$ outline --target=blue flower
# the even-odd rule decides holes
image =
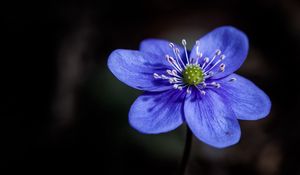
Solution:
[[[170,131],[176,128],[185,122],[197,138],[206,143],[212,146],[220,148],[227,147],[236,143],[239,141],[241,132],[238,119],[245,120],[257,120],[265,117],[270,113],[271,103],[268,96],[252,82],[241,76],[234,73],[243,63],[247,55],[249,46],[247,37],[244,33],[233,27],[229,26],[223,26],[212,31],[199,39],[189,53],[186,48],[186,40],[182,40],[183,47],[164,40],[152,39],[145,40],[141,43],[139,51],[118,49],[112,52],[108,60],[108,66],[112,73],[121,81],[134,88],[145,91],[144,94],[138,97],[131,107],[129,114],[129,122],[133,128],[143,133],[152,134],[162,133]]]

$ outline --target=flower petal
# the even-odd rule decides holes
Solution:
[[[164,56],[167,54],[173,57],[173,58],[177,58],[176,57],[173,51],[173,50],[170,46],[170,42],[165,40],[157,39],[145,39],[147,40],[143,40],[140,45],[140,51],[145,52],[146,52],[162,56]],[[174,44],[174,46],[178,48],[180,52],[180,56],[185,58],[184,55],[184,50],[181,46]]]
[[[154,73],[161,74],[165,74],[166,69],[171,69],[168,63],[164,57],[160,57],[149,53],[144,53],[139,51],[127,50],[118,49],[118,50],[113,51],[109,57],[108,62],[108,66],[110,70],[119,80],[132,87],[138,89],[148,91],[161,91],[173,88],[168,81],[159,79],[155,79],[153,76]]]
[[[211,59],[214,55],[217,49],[221,50],[221,54],[225,54],[225,59],[221,62],[226,65],[225,71],[212,77],[214,79],[216,79],[227,76],[235,71],[241,66],[245,59],[247,55],[249,46],[247,37],[244,33],[237,29],[233,27],[229,26],[224,26],[216,29],[212,31],[199,39],[199,51],[203,53],[203,58],[208,57]],[[196,58],[196,44],[191,53],[191,58]],[[212,71],[217,72],[220,66],[216,66]],[[219,60],[219,58],[217,58],[212,62],[211,66]],[[204,59],[200,59],[201,63],[202,63]]]
[[[232,74],[232,75],[220,80],[221,88],[218,89],[218,93],[227,98],[230,104],[238,119],[247,120],[255,120],[260,119],[265,117],[269,114],[271,106],[271,102],[268,96],[260,89],[253,83],[245,78],[236,74]],[[229,81],[235,78],[235,81]]]
[[[131,107],[129,114],[129,121],[132,127],[141,132],[150,134],[167,132],[176,128],[183,123],[183,107],[184,95],[183,91],[170,90],[165,92],[147,92],[137,98],[133,105]]]
[[[187,98],[184,105],[184,112],[186,121],[188,125],[196,137],[202,141],[212,146],[219,148],[227,147],[236,143],[239,141],[241,132],[239,124],[232,109],[227,105],[221,97],[213,91],[209,90],[206,90],[206,95],[201,95],[198,91],[194,90]]]

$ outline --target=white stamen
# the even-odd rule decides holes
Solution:
[[[189,86],[186,91],[187,94],[191,94],[191,91],[190,86]]]
[[[174,89],[178,89],[179,85],[178,84],[174,84],[173,87]]]
[[[187,51],[186,44],[187,44],[185,39],[182,40],[182,44],[184,47],[185,52],[187,63],[187,64],[191,64],[190,63]]]
[[[174,84],[173,87],[175,89],[182,90],[185,86],[186,85],[180,84]]]
[[[204,58],[204,62],[201,68],[203,69],[205,66],[205,64],[209,62],[209,58],[207,57],[206,57]]]
[[[174,48],[176,49],[174,50],[175,54],[178,58],[181,63],[184,67],[185,68],[186,68],[185,64],[182,59],[180,55],[180,50],[178,48]]]
[[[213,66],[209,68],[210,69],[204,72],[206,72],[210,71],[223,60],[219,59]]]
[[[177,71],[173,69],[172,72],[175,77],[177,75]]]
[[[203,89],[202,91],[198,86],[195,86],[199,92],[203,95],[207,94],[206,93]]]
[[[172,78],[169,78],[169,83],[172,84],[176,82],[176,80]]]
[[[216,88],[220,88],[221,86],[219,83],[213,82],[209,84],[216,87]]]
[[[168,77],[163,74],[161,76],[162,79],[169,79],[169,77]]]
[[[209,58],[207,57],[206,56],[204,60],[206,63],[209,62]]]
[[[221,54],[221,52],[218,48],[218,51],[217,49],[213,57],[209,63],[204,67],[203,71],[205,71],[206,67],[207,69],[208,67],[215,59],[215,58]]]
[[[173,72],[170,70],[166,70],[167,74],[172,75],[173,77]]]
[[[219,59],[224,60],[226,56],[224,54],[219,57],[221,58]]]
[[[173,43],[169,43],[169,46],[173,49],[174,48],[174,44]]]
[[[173,43],[169,43],[169,45],[172,49],[174,54],[175,55],[177,64],[182,71],[182,69],[181,65],[178,60],[180,60],[181,59],[177,53],[176,55],[176,49],[174,44]],[[178,57],[179,57],[179,58],[178,59]]]
[[[201,58],[203,56],[202,52],[198,52],[200,53],[196,53],[197,57]]]
[[[202,58],[203,54],[200,52],[201,53],[197,53],[196,61],[195,64],[198,64],[199,59]],[[198,46],[197,47],[198,49]]]
[[[160,79],[162,77],[160,76],[156,73],[154,73],[153,76],[155,79]]]
[[[215,75],[214,72],[210,71],[211,72],[205,72],[204,75],[205,75],[204,78],[206,79],[211,77]]]
[[[167,61],[171,64],[173,68],[180,72],[183,70],[177,65],[177,64],[174,58],[168,55],[164,56],[166,57]]]
[[[219,68],[220,66],[220,71],[223,72],[225,71],[225,64],[224,63],[220,64]]]
[[[201,58],[203,55],[199,50],[200,41],[197,40],[196,43],[196,53],[197,57]]]

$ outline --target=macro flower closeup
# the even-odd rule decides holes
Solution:
[[[266,117],[270,111],[271,103],[268,96],[252,82],[241,76],[234,73],[242,64],[246,58],[249,47],[247,36],[239,30],[230,26],[224,26],[213,30],[196,41],[194,46],[190,52],[186,47],[187,41],[183,39],[181,45],[177,45],[168,41],[155,39],[148,39],[141,42],[139,50],[129,50],[119,49],[112,52],[108,60],[108,66],[111,71],[119,80],[132,87],[145,92],[135,100],[129,112],[129,121],[131,126],[142,133],[155,134],[167,132],[175,129],[185,122],[196,137],[200,140],[212,146],[220,148],[227,147],[238,142],[240,138],[241,132],[238,119],[245,120],[256,120]]]

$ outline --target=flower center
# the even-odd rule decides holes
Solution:
[[[196,53],[195,58],[189,57],[188,52],[186,46],[186,39],[182,39],[182,44],[184,48],[184,54],[180,54],[180,49],[172,43],[169,43],[169,45],[173,51],[173,57],[170,55],[164,55],[167,61],[172,67],[172,69],[167,69],[166,71],[167,75],[163,74],[153,73],[153,76],[155,79],[168,80],[170,84],[172,84],[174,89],[183,90],[184,88],[189,95],[193,89],[197,89],[204,96],[206,93],[205,89],[214,88],[220,88],[221,84],[212,80],[208,81],[207,80],[216,75],[225,71],[225,63],[222,61],[225,59],[225,55],[221,51],[220,49],[217,49],[212,57],[203,57],[203,54],[199,50],[200,41],[196,41]],[[229,80],[231,82],[237,79],[233,78]],[[186,62],[182,61],[185,56]]]
[[[183,75],[183,79],[184,83],[187,83],[189,85],[197,85],[203,81],[204,79],[203,71],[202,70],[199,65],[198,65],[192,64],[194,65],[187,65],[185,69],[185,71],[184,69],[182,73]]]

